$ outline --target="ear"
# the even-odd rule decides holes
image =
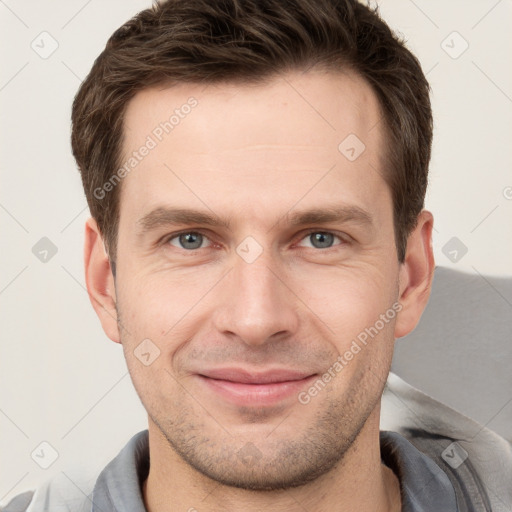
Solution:
[[[419,214],[417,226],[409,236],[404,263],[400,264],[399,279],[399,295],[398,300],[402,306],[402,310],[398,314],[395,326],[395,338],[403,337],[412,331],[419,321],[429,299],[435,265],[431,240],[433,225],[433,216],[429,211],[424,210]]]
[[[96,222],[92,217],[86,221],[85,230],[84,261],[85,267],[86,285],[91,303],[99,318],[106,335],[114,342],[120,343],[120,338],[117,318],[115,288],[114,278],[112,273],[108,256],[105,250],[104,243]]]

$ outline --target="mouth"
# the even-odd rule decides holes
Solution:
[[[226,368],[207,371],[197,374],[198,379],[207,390],[223,400],[238,406],[253,406],[260,407],[276,405],[292,397],[296,398],[299,392],[310,384],[317,375],[285,369],[279,369],[263,372],[253,372],[236,368]]]

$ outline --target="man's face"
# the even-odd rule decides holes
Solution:
[[[369,418],[378,421],[380,398],[392,357],[399,267],[394,239],[391,193],[382,176],[385,144],[377,99],[368,85],[356,75],[312,72],[275,78],[264,85],[185,85],[141,91],[130,103],[125,117],[124,162],[151,137],[156,143],[122,181],[117,260],[116,295],[121,339],[133,383],[150,417],[150,431],[158,432],[189,465],[217,481],[246,488],[260,489],[303,484],[331,469],[347,451]],[[179,119],[168,133],[156,128],[177,110]],[[192,96],[194,107],[182,108]]]

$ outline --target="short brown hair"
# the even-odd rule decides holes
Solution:
[[[110,38],[75,97],[72,112],[72,149],[80,171],[91,215],[96,219],[111,259],[115,260],[119,219],[120,185],[100,199],[95,192],[109,180],[121,164],[124,114],[129,101],[138,91],[162,83],[210,83],[224,81],[259,82],[285,71],[302,70],[318,65],[329,70],[351,69],[364,78],[372,87],[380,102],[387,145],[385,179],[392,193],[395,239],[399,261],[403,263],[409,234],[416,225],[418,215],[424,206],[432,137],[432,118],[428,84],[418,61],[380,17],[378,11],[353,0],[167,0],[141,12],[119,28]]]

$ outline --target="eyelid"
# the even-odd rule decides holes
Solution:
[[[214,245],[215,243],[211,236],[204,231],[206,230],[200,229],[186,229],[174,233],[168,234],[161,238],[157,243],[157,245],[170,245],[170,241],[179,237],[185,234],[200,234],[209,241],[211,245]],[[172,246],[178,249],[179,247]],[[189,249],[188,252],[192,252]],[[181,248],[185,251],[186,249]],[[205,246],[201,248],[206,248]]]
[[[350,238],[347,234],[333,230],[315,228],[311,228],[306,231],[301,233],[298,238],[298,243],[302,241],[307,237],[314,233],[321,233],[330,234],[339,239],[341,243],[332,246],[328,248],[322,249],[324,252],[337,246],[346,244],[350,242]]]

